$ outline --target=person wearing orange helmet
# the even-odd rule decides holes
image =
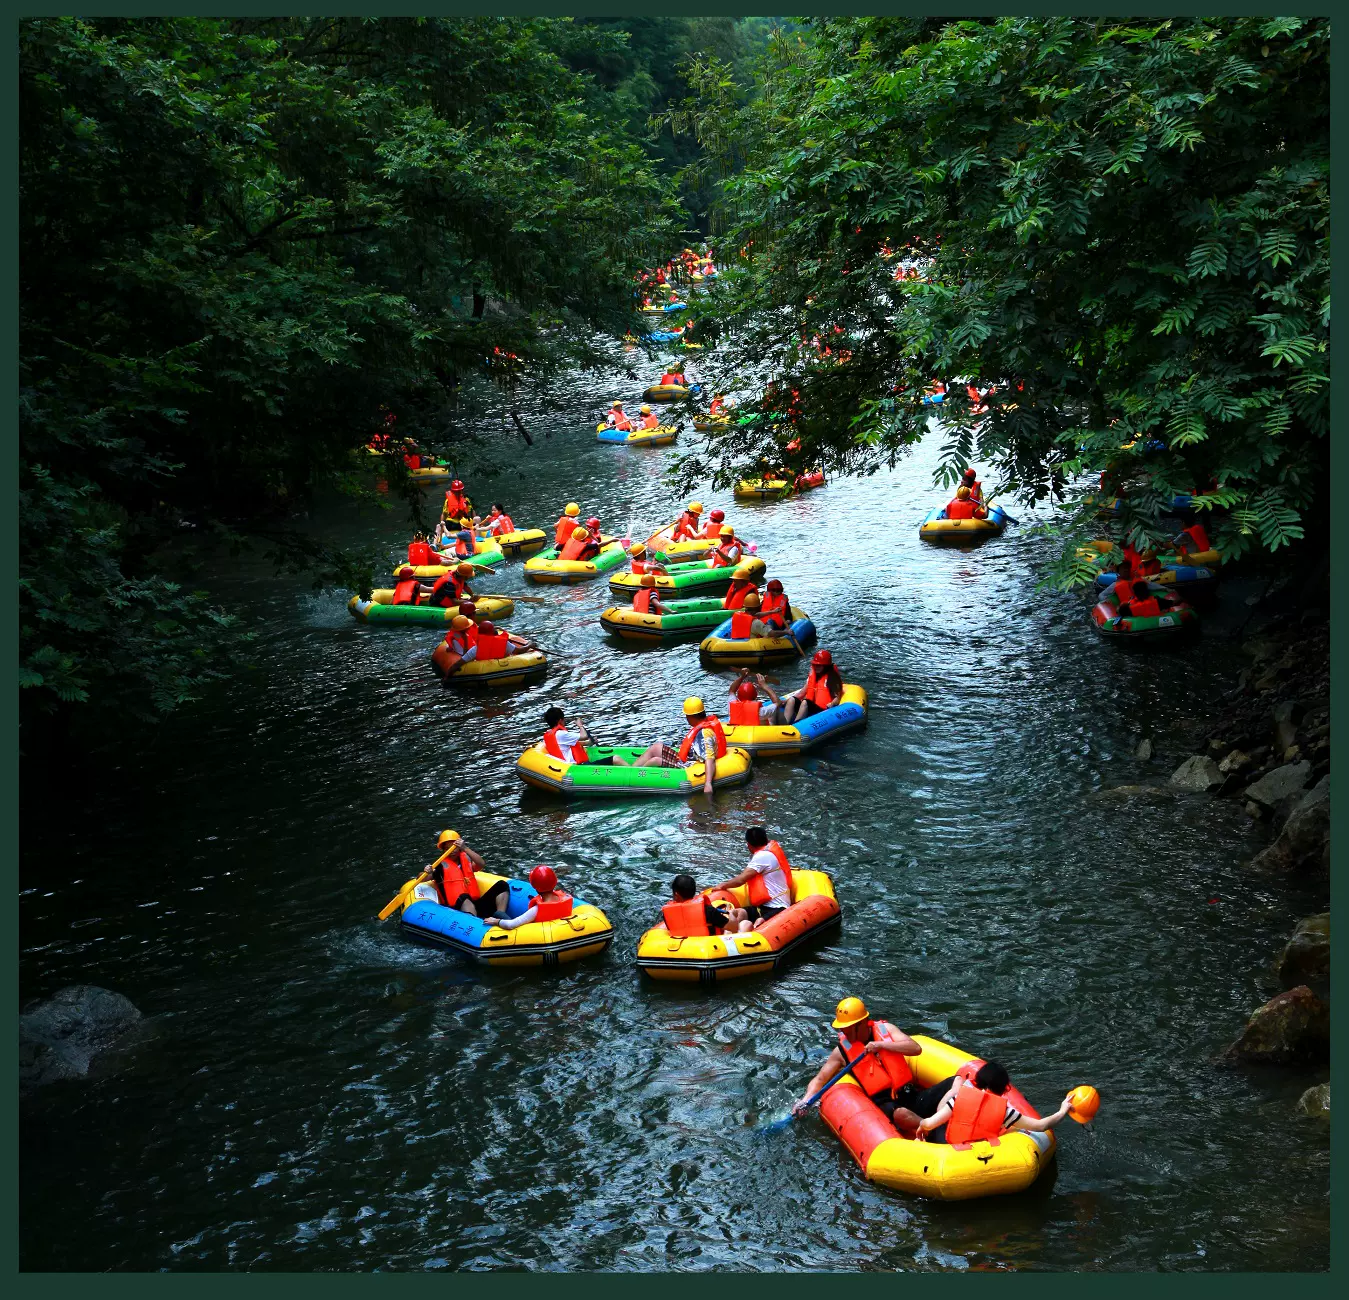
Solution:
[[[650,558],[645,543],[634,543],[628,552],[631,563],[631,571],[636,574],[664,574],[668,572],[666,566]]]
[[[634,595],[632,605],[634,612],[641,614],[661,615],[667,612],[665,605],[659,600],[656,589],[656,576],[651,573],[642,573],[640,580],[640,587]]]
[[[527,879],[536,892],[526,909],[519,917],[496,921],[499,928],[511,930],[535,921],[542,922],[565,919],[573,913],[573,897],[559,889],[557,877],[553,868],[541,864],[532,869]]]
[[[455,673],[466,663],[473,662],[478,656],[479,629],[473,619],[461,612],[455,615],[443,643],[450,657],[444,668],[444,676],[446,680]]]
[[[473,565],[466,561],[462,561],[429,585],[423,584],[421,588],[422,598],[419,603],[446,607],[460,603],[465,599],[471,599],[474,595],[468,582],[473,573]]]
[[[842,683],[841,676],[833,661],[831,652],[826,649],[818,649],[813,656],[809,673],[804,686],[783,699],[783,721],[788,724],[807,718],[839,703],[842,697]]]

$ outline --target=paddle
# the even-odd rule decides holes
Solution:
[[[398,907],[407,891],[416,881],[420,877],[415,877],[401,889],[384,909],[379,914],[378,919],[382,921],[388,918]],[[454,850],[459,841],[455,841],[440,857],[427,867],[423,869],[419,876],[427,874],[448,857]]]
[[[844,1068],[831,1078],[819,1089],[807,1099],[801,1113],[818,1102],[822,1095],[852,1071],[855,1062],[849,1062]],[[797,1116],[797,1112],[792,1111],[785,1117],[760,1126],[760,1131],[766,1133],[777,1132],[787,1127]]]

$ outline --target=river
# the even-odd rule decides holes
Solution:
[[[1135,804],[1093,792],[1164,777],[1185,754],[1180,732],[1230,687],[1242,659],[1231,640],[1208,635],[1182,654],[1123,655],[1093,637],[1082,596],[1036,596],[1037,568],[1055,543],[1030,536],[1031,510],[1003,538],[968,553],[918,543],[941,439],[934,434],[895,470],[759,507],[703,491],[735,521],[872,702],[869,730],[806,759],[760,763],[750,784],[706,800],[568,803],[523,789],[513,765],[557,700],[608,740],[678,739],[685,695],[724,700],[726,680],[701,669],[695,643],[638,652],[609,645],[597,621],[608,587],[530,588],[548,603],[519,606],[509,625],[565,652],[541,685],[485,697],[443,690],[429,667],[434,631],[357,625],[340,594],[316,595],[257,561],[223,559],[217,587],[259,630],[250,671],[150,737],[137,733],[78,773],[50,826],[29,828],[21,884],[21,993],[32,998],[76,982],[112,986],[145,1010],[154,1031],[116,1071],[42,1090],[23,1107],[21,1263],[25,1269],[132,1270],[1325,1269],[1329,1263],[1328,1137],[1294,1112],[1301,1075],[1220,1068],[1211,1059],[1273,991],[1272,957],[1312,901],[1243,869],[1264,841],[1236,804],[1199,798]],[[1041,1111],[1084,1081],[1102,1091],[1097,1122],[1061,1125],[1058,1161],[1029,1194],[949,1205],[872,1188],[815,1114],[766,1139],[754,1130],[797,1097],[833,1040],[826,1024],[843,994],[860,994],[876,1014],[1002,1061]],[[745,825],[764,822],[796,861],[832,872],[844,913],[842,931],[782,973],[707,990],[658,986],[638,975],[633,950],[680,868],[709,879],[743,864]],[[546,861],[610,915],[618,937],[605,957],[556,971],[482,972],[411,944],[373,917],[449,826],[513,875]],[[602,446],[580,412],[553,417],[534,447],[502,442],[503,475],[469,486],[529,524],[551,522],[569,498],[617,529],[673,518],[664,451]],[[405,546],[405,520],[332,500],[307,521],[316,536]],[[518,561],[479,589],[526,591]],[[1145,734],[1159,750],[1151,764],[1132,756]],[[1230,592],[1218,621],[1243,612]]]

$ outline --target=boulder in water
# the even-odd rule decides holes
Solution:
[[[21,1093],[55,1081],[86,1076],[94,1059],[115,1046],[142,1021],[142,1013],[123,995],[95,986],[69,986],[47,999],[26,1005],[19,1017],[19,1064]]]
[[[1285,798],[1304,790],[1311,773],[1311,763],[1304,761],[1276,767],[1246,788],[1245,797],[1268,812],[1274,812]]]
[[[1330,1120],[1330,1081],[1306,1089],[1298,1101],[1298,1109],[1301,1114],[1317,1119]]]
[[[1330,812],[1329,807],[1329,777],[1325,776],[1293,807],[1277,838],[1251,861],[1254,868],[1288,871],[1329,871]]]
[[[1330,1008],[1304,984],[1276,996],[1252,1014],[1241,1036],[1222,1054],[1228,1062],[1260,1064],[1322,1063],[1329,1060]]]
[[[1181,764],[1172,774],[1170,778],[1171,784],[1184,790],[1202,793],[1221,785],[1224,778],[1213,758],[1206,755],[1193,755]]]
[[[1307,917],[1298,923],[1293,935],[1279,959],[1278,972],[1281,981],[1288,985],[1329,980],[1330,966],[1330,915],[1328,912]]]

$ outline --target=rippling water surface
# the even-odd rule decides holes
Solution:
[[[612,741],[678,739],[685,695],[724,699],[727,681],[700,668],[695,644],[637,652],[608,644],[597,620],[606,586],[531,589],[548,603],[518,606],[510,625],[563,652],[539,686],[486,697],[443,691],[429,666],[432,630],[357,626],[340,595],[316,596],[257,566],[222,560],[224,593],[256,620],[255,670],[158,736],[105,757],[68,821],[28,842],[21,905],[24,996],[79,982],[116,987],[151,1016],[153,1033],[116,1071],[38,1093],[24,1111],[22,1264],[69,1269],[1065,1269],[1303,1269],[1328,1267],[1328,1139],[1293,1111],[1303,1077],[1216,1069],[1210,1060],[1273,989],[1271,961],[1307,900],[1241,866],[1261,843],[1237,806],[1201,799],[1138,805],[1093,794],[1124,783],[1160,781],[1185,752],[1177,731],[1229,688],[1240,659],[1229,641],[1212,635],[1183,655],[1124,656],[1092,639],[1082,598],[1035,596],[1036,567],[1051,547],[1021,527],[973,553],[926,548],[917,541],[939,447],[935,435],[897,470],[760,507],[702,492],[738,523],[872,703],[869,730],[810,758],[762,763],[749,786],[689,802],[565,803],[523,789],[512,766],[556,700]],[[752,1131],[797,1096],[829,1046],[833,1003],[850,992],[901,1025],[1003,1060],[1042,1110],[1080,1081],[1098,1085],[1105,1104],[1091,1129],[1064,1124],[1056,1166],[1029,1194],[944,1206],[874,1189],[816,1116],[766,1140]],[[679,868],[708,879],[740,868],[745,825],[765,822],[796,860],[832,871],[845,915],[842,932],[779,976],[705,990],[654,986],[633,965],[635,945]],[[440,828],[454,825],[495,867],[518,874],[545,860],[609,913],[619,937],[606,957],[557,972],[480,972],[408,943],[372,916],[432,850]],[[509,469],[474,495],[506,501],[518,522],[545,523],[572,497],[619,529],[672,519],[663,451],[600,446],[580,412],[532,448],[502,443]],[[317,536],[405,546],[404,520],[335,503],[310,520]],[[481,589],[525,591],[517,561]],[[1144,734],[1159,748],[1154,765],[1131,757]]]

